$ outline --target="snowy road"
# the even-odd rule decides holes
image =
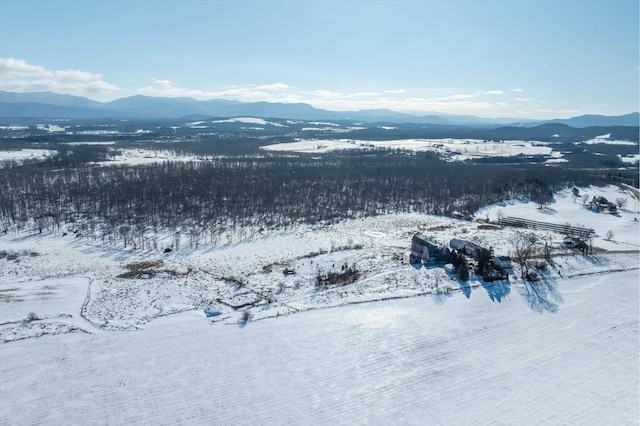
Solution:
[[[461,293],[364,304],[312,311],[251,323],[246,327],[210,325],[200,312],[188,312],[156,320],[143,331],[65,334],[0,344],[0,421],[1,425],[44,424],[408,424],[538,424],[638,424],[639,372],[638,341],[638,270],[563,280],[554,284],[529,287],[514,284],[501,303],[493,302],[482,287],[473,290],[468,299]]]

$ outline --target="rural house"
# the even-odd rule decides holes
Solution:
[[[443,262],[447,261],[449,255],[449,251],[446,247],[434,242],[428,240],[424,235],[418,233],[413,236],[412,241],[410,260],[410,263],[414,264],[423,263],[421,262],[428,263]]]
[[[599,196],[594,196],[591,202],[588,206],[590,210],[601,212],[602,211],[606,211],[612,214],[617,213],[617,206],[613,203],[608,201],[605,197]]]
[[[487,251],[487,250],[471,242],[464,240],[454,238],[450,242],[450,246],[451,248],[476,260],[479,260],[482,253]]]

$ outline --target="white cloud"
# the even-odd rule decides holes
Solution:
[[[292,89],[295,87],[279,82],[276,83],[261,85],[255,87],[256,89],[263,90],[285,90]]]
[[[454,93],[443,96],[432,96],[428,93],[419,94],[402,89],[393,88],[376,91],[336,91],[329,88],[304,89],[280,82],[257,84],[231,85],[204,90],[182,87],[180,83],[165,78],[157,77],[151,78],[146,86],[142,87],[123,89],[105,81],[102,75],[80,70],[48,70],[41,66],[29,64],[26,60],[11,58],[0,58],[0,89],[20,92],[49,90],[53,92],[87,96],[96,99],[105,100],[106,95],[112,99],[116,95],[122,96],[132,94],[165,97],[190,97],[201,100],[216,99],[231,99],[246,102],[254,102],[258,101],[292,103],[308,103],[315,107],[331,110],[345,111],[365,109],[388,109],[417,114],[426,114],[430,113],[469,114],[487,117],[494,117],[519,113],[503,98],[492,96],[505,94],[504,90],[483,90],[467,93]],[[574,115],[580,111],[564,109],[541,109],[532,98],[518,97],[512,101],[527,105],[527,110],[521,115],[539,118],[546,115],[557,117],[563,115]],[[522,88],[506,90],[515,93],[523,92]]]
[[[102,75],[79,70],[49,70],[37,65],[33,65],[22,59],[10,58],[0,58],[0,88],[3,90],[19,92],[48,91],[77,95],[97,95],[115,92],[120,90],[117,86],[104,81]]]
[[[341,93],[332,91],[331,90],[321,89],[317,89],[312,92],[312,95],[314,95],[321,98],[322,99],[337,99],[344,98],[345,95]]]
[[[218,90],[204,91],[206,90],[192,89],[184,88],[169,80],[153,78],[151,84],[136,90],[138,94],[149,96],[170,97],[190,97],[201,100],[216,99],[214,98],[232,99],[247,102],[265,101],[268,102],[304,102],[298,95],[289,89],[294,87],[282,83],[278,83],[267,85],[253,85],[239,86],[235,85],[227,86]]]
[[[265,84],[259,85],[253,84],[228,86],[219,90],[211,91],[193,90],[179,87],[171,81],[154,78],[151,85],[138,89],[138,93],[150,96],[166,96],[170,97],[185,96],[201,99],[223,98],[249,102],[261,101],[272,102],[304,102],[318,108],[340,111],[367,109],[388,109],[419,114],[437,111],[454,114],[479,114],[485,116],[492,116],[494,110],[507,108],[508,104],[504,102],[491,102],[474,100],[481,92],[473,94],[455,94],[438,97],[407,97],[405,89],[391,89],[379,91],[340,92],[324,88],[311,90],[302,90],[284,83]]]
[[[465,99],[470,99],[475,97],[478,95],[472,94],[452,94],[454,95],[450,95],[442,97],[434,98],[440,101],[456,100]]]
[[[176,87],[174,83],[172,82],[173,81],[154,78],[150,80],[156,85],[167,89],[171,89]]]

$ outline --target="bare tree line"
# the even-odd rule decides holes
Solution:
[[[211,161],[169,162],[147,166],[96,167],[67,165],[54,159],[47,163],[29,164],[0,170],[0,232],[67,232],[71,230],[83,235],[101,239],[106,243],[158,249],[158,235],[171,233],[174,248],[226,241],[233,235],[237,238],[250,237],[263,230],[286,228],[300,223],[321,224],[347,219],[396,212],[415,212],[461,217],[467,217],[483,205],[514,197],[530,197],[542,190],[546,193],[571,185],[603,183],[608,177],[586,172],[534,166],[514,168],[507,166],[446,163],[429,154],[410,154],[398,151],[329,154],[321,157],[298,155],[232,156]]]

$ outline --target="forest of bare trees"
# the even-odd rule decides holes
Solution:
[[[396,151],[346,152],[318,156],[296,155],[241,155],[221,156],[214,160],[170,162],[144,166],[120,166],[100,167],[88,165],[87,159],[103,155],[103,149],[93,147],[88,153],[78,148],[74,153],[63,152],[46,161],[0,169],[0,232],[75,232],[83,237],[101,239],[106,243],[159,250],[158,235],[173,235],[172,249],[253,236],[259,232],[288,228],[297,224],[324,224],[346,219],[396,212],[414,212],[460,217],[467,217],[481,206],[501,200],[550,192],[566,186],[603,183],[609,179],[605,174],[538,166],[479,165],[443,162],[432,154]]]

